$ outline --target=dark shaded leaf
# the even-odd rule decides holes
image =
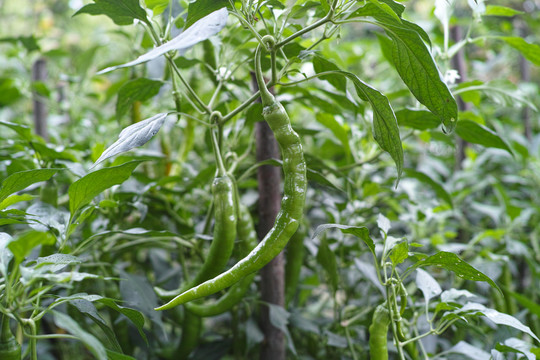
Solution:
[[[428,111],[422,110],[417,110],[403,109],[396,112],[397,121],[399,125],[408,127],[419,130],[423,130],[432,129],[438,127],[440,123],[438,119],[435,115]]]
[[[126,83],[119,89],[116,107],[116,117],[119,119],[126,113],[135,101],[145,101],[153,97],[158,94],[163,82],[144,78],[139,78]]]
[[[318,226],[315,231],[312,237],[313,238],[318,236],[325,231],[329,229],[339,229],[342,233],[346,234],[350,234],[355,236],[361,239],[368,247],[375,257],[375,245],[369,234],[369,230],[366,227],[352,226],[336,224],[324,224]]]
[[[419,102],[426,106],[429,110],[439,117],[440,122],[444,125],[445,131],[450,132],[455,128],[458,116],[457,104],[449,89],[442,79],[438,69],[424,41],[429,42],[424,31],[419,27],[402,19],[398,21],[380,8],[368,3],[353,14],[357,16],[370,16],[376,19],[378,23],[386,32],[393,42],[392,57],[393,63],[401,78]]]
[[[403,151],[397,121],[393,110],[387,98],[377,90],[364,83],[354,74],[340,70],[335,72],[349,78],[355,86],[358,95],[361,99],[370,103],[373,109],[373,127],[375,139],[382,149],[389,153],[396,164],[398,175],[398,182],[403,170]]]
[[[78,323],[69,316],[65,314],[61,313],[57,311],[52,311],[54,318],[55,323],[58,327],[67,331],[81,340],[81,341],[95,357],[96,359],[101,360],[107,360],[107,355],[106,351],[104,347],[98,339],[93,335],[89,333],[82,329]]]
[[[85,299],[75,299],[69,302],[82,313],[89,317],[93,322],[97,324],[103,333],[104,333],[108,343],[107,347],[113,349],[117,351],[122,351],[120,346],[113,331],[108,325],[106,321],[101,317],[92,302]]]
[[[512,151],[505,141],[500,138],[495,132],[490,129],[475,122],[468,120],[460,120],[458,124],[456,132],[461,138],[468,142],[481,145],[487,147],[492,147],[497,148],[508,151],[512,155],[513,155]]]
[[[328,277],[332,291],[335,294],[338,288],[338,284],[339,276],[337,264],[335,255],[329,247],[327,242],[326,237],[321,237],[321,241],[318,247],[318,250],[316,258],[318,262],[322,266],[326,273]]]
[[[227,0],[198,0],[190,3],[188,9],[188,13],[185,25],[184,30],[191,26],[199,20],[213,12],[225,7],[230,7],[230,2]]]

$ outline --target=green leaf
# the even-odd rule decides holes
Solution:
[[[390,254],[390,258],[392,262],[393,265],[396,266],[400,264],[406,260],[409,256],[409,245],[407,241],[403,240],[393,247]]]
[[[474,281],[485,281],[498,290],[501,291],[499,287],[490,278],[461,259],[456,254],[442,251],[419,261],[410,268],[415,269],[428,266],[437,266],[453,272],[461,278]]]
[[[439,126],[440,122],[437,117],[430,112],[425,110],[417,110],[403,109],[396,112],[395,114],[399,125],[408,127],[419,130],[424,130],[431,129],[435,128]]]
[[[348,133],[348,129],[339,123],[335,118],[335,117],[329,114],[320,112],[316,114],[316,120],[325,127],[331,131],[334,135],[341,143],[345,150],[346,154],[350,154],[350,149]],[[338,77],[344,80],[342,77]]]
[[[536,111],[538,110],[534,103],[527,99],[526,95],[514,84],[508,80],[504,79],[496,79],[498,80],[493,80],[488,83],[483,83],[477,80],[459,84],[456,88],[455,94],[459,94],[464,101],[472,102],[477,106],[479,106],[481,101],[481,92],[489,97],[493,101],[502,106],[514,108],[517,105],[525,105]]]
[[[68,192],[70,200],[70,211],[72,215],[80,208],[90,202],[93,198],[114,185],[120,184],[129,178],[131,174],[141,161],[132,161],[121,165],[113,167],[101,169],[88,174],[75,182],[70,186]]]
[[[393,63],[400,76],[417,100],[424,105],[437,116],[447,132],[453,131],[458,115],[457,104],[446,84],[442,80],[438,69],[424,41],[429,42],[427,35],[419,26],[405,21],[397,22],[394,17],[369,3],[354,12],[358,16],[371,16],[376,19],[378,24],[382,27],[393,42],[392,57]]]
[[[52,311],[54,317],[54,321],[57,326],[67,331],[81,340],[81,341],[95,357],[96,359],[101,360],[107,360],[107,354],[105,348],[97,338],[93,335],[89,333],[82,329],[78,323],[69,316],[65,314],[61,313],[57,311]]]
[[[320,56],[314,56],[312,62],[313,60],[313,65],[315,73],[320,73],[328,71],[340,70],[338,66],[324,58]],[[328,76],[321,76],[320,79],[327,81],[338,90],[342,92],[346,92],[346,80],[342,77],[338,77],[330,75]]]
[[[25,125],[8,122],[2,121],[0,121],[0,125],[2,125],[8,127],[17,133],[21,138],[21,139],[29,141],[32,140],[33,136],[29,127]],[[1,79],[0,82],[0,91],[2,91],[1,86]]]
[[[59,169],[34,169],[14,173],[9,176],[3,180],[0,189],[0,203],[10,195],[16,192],[20,191],[33,184],[40,182],[49,180]]]
[[[245,117],[246,124],[249,125],[254,126],[252,125],[259,121],[263,121],[262,112],[262,104],[259,102],[255,103],[254,103],[247,109]]]
[[[440,121],[444,126],[446,132],[452,132],[455,126],[458,116],[457,104],[446,84],[442,80],[438,69],[432,57],[427,48],[418,34],[410,30],[387,24],[383,25],[388,35],[393,41],[393,62],[401,78],[419,102],[426,106],[430,111],[439,117]]]
[[[509,45],[519,51],[524,57],[535,65],[540,67],[540,46],[536,44],[531,44],[527,42],[521,37],[506,37],[502,36],[498,38],[504,41]]]
[[[354,74],[340,70],[335,72],[347,77],[354,83],[358,96],[363,100],[369,102],[373,109],[373,124],[374,138],[384,151],[388,152],[396,164],[398,175],[398,183],[402,174],[403,168],[403,150],[397,122],[394,112],[387,98],[377,90],[364,83]]]
[[[128,25],[132,24],[134,19],[137,19],[147,23],[149,22],[146,16],[146,12],[140,5],[138,0],[93,0],[95,2],[84,6],[76,12],[73,16],[86,13],[92,15],[105,15],[112,19],[115,24],[120,25]]]
[[[157,95],[164,82],[143,78],[139,78],[125,83],[118,91],[118,96],[116,106],[116,116],[118,120],[127,112],[135,101],[145,101]]]
[[[340,335],[339,335],[328,330],[327,330],[323,333],[326,338],[326,345],[329,346],[340,348],[344,349],[348,347],[348,344],[347,337]]]
[[[24,201],[29,201],[35,198],[36,197],[29,194],[24,194],[22,195],[12,195],[0,202],[0,210],[2,210],[16,203]]]
[[[418,34],[427,44],[431,46],[431,42],[427,33],[419,26],[402,18],[402,15],[405,9],[405,6],[392,0],[380,0],[379,3],[384,3],[390,7],[394,13],[398,15],[398,21],[394,16],[373,3],[368,3],[354,12],[353,16],[370,16],[376,19],[377,21],[385,23],[392,23],[405,29],[408,29]]]
[[[366,227],[352,226],[336,224],[324,224],[318,226],[315,231],[312,237],[313,238],[317,237],[322,233],[329,229],[339,229],[342,233],[346,234],[350,234],[355,236],[361,239],[368,247],[375,257],[375,245],[369,234],[369,230]]]
[[[522,306],[526,308],[533,314],[538,318],[540,318],[540,304],[532,300],[528,297],[519,293],[514,292],[512,291],[508,291],[508,293],[518,301]]]
[[[136,360],[136,359],[130,356],[107,349],[106,348],[107,355],[109,360]]]
[[[0,226],[3,226],[11,224],[25,224],[27,223],[26,218],[26,213],[23,211],[15,209],[11,209],[4,211],[0,211]]]
[[[89,295],[84,293],[80,293],[69,296],[59,298],[55,301],[60,303],[70,301],[82,299],[92,302],[98,302],[124,315],[135,325],[139,332],[142,338],[146,341],[146,337],[143,331],[144,324],[145,322],[144,317],[139,311],[126,307],[117,305],[114,300],[110,298],[106,298],[98,295]]]
[[[34,248],[40,245],[54,245],[56,241],[55,237],[51,234],[47,232],[34,231],[30,231],[23,234],[16,239],[11,241],[8,245],[8,247],[14,256],[17,263],[21,263],[31,252]]]
[[[31,141],[31,146],[35,151],[41,157],[42,161],[54,162],[56,160],[67,160],[75,163],[79,159],[70,152],[65,150],[59,151],[52,145],[40,142]]]
[[[445,201],[451,207],[453,207],[452,199],[450,195],[440,184],[436,182],[427,175],[421,172],[419,172],[413,169],[407,168],[409,169],[405,169],[405,172],[408,177],[414,178],[418,180],[424,184],[432,188],[433,190],[440,199]]]
[[[525,13],[508,7],[496,5],[487,5],[486,10],[483,16],[498,16],[511,17],[517,15]]]
[[[393,9],[387,4],[378,0],[370,0],[371,4],[372,4],[377,7],[387,15],[391,17],[398,22],[401,23],[401,20],[400,16],[403,10],[397,12]]]
[[[41,50],[38,43],[38,39],[33,35],[30,36],[6,37],[0,39],[0,42],[7,42],[11,43],[16,44],[20,43],[28,52],[37,51]]]
[[[0,108],[12,104],[22,97],[22,95],[17,86],[14,80],[10,78],[0,78]]]
[[[329,280],[332,291],[335,294],[338,288],[338,284],[339,276],[337,264],[335,255],[329,247],[327,242],[326,237],[321,237],[321,242],[319,246],[316,258],[319,264],[321,264],[327,275]]]
[[[281,306],[275,304],[267,303],[269,310],[269,318],[270,322],[273,326],[281,331],[285,336],[287,340],[287,346],[296,357],[296,350],[291,336],[288,329],[287,325],[289,321],[290,314]]]
[[[144,318],[142,314],[146,315],[154,325],[154,331],[160,330],[164,332],[164,325],[161,318],[161,314],[153,309],[158,306],[158,298],[149,282],[147,278],[143,276],[130,274],[118,269],[118,273],[122,279],[120,283],[120,292],[125,302],[123,303],[133,308],[126,308],[118,306],[118,310],[132,321],[138,328],[141,336],[146,339],[141,327],[144,323]]]
[[[170,0],[145,0],[145,3],[147,7],[153,11],[153,15],[155,16],[161,14],[166,9],[169,4]]]
[[[307,177],[309,181],[313,181],[326,186],[330,188],[334,189],[344,194],[345,194],[345,191],[341,188],[328,179],[328,176],[324,175],[324,174],[309,167],[307,169]]]
[[[188,13],[185,25],[184,30],[188,28],[193,25],[197,21],[213,12],[218,10],[224,7],[230,8],[230,1],[226,0],[198,0],[190,3],[188,9]]]
[[[79,311],[87,316],[97,325],[98,325],[104,335],[106,340],[108,341],[107,348],[111,348],[117,351],[122,351],[121,347],[117,340],[113,330],[109,327],[106,321],[101,317],[93,303],[91,301],[84,299],[74,299],[69,302]]]
[[[376,35],[379,42],[379,45],[382,53],[385,59],[394,67],[392,52],[393,54],[393,44],[392,40],[383,34],[377,32]]]
[[[492,130],[475,122],[468,120],[460,120],[458,124],[456,132],[461,138],[468,142],[481,145],[486,147],[490,147],[502,149],[508,151],[512,155],[513,155],[512,151],[505,141],[501,138]]]

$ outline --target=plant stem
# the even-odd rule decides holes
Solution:
[[[187,90],[190,95],[199,106],[203,109],[202,111],[198,108],[196,107],[197,111],[198,111],[205,114],[209,114],[211,113],[211,109],[205,104],[204,103],[195,92],[181,74],[180,71],[172,59],[173,58],[169,55],[165,55],[169,63],[170,67],[178,77]]]
[[[327,23],[332,21],[332,18],[334,14],[334,10],[332,9],[331,9],[324,18],[321,19],[317,21],[311,25],[304,28],[293,34],[288,37],[275,45],[276,48],[282,47],[296,38],[317,28]]]

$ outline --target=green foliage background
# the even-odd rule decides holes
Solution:
[[[407,296],[401,315],[409,323],[408,339],[434,329],[435,319],[449,326],[424,338],[416,350],[407,349],[406,358],[421,358],[482,359],[533,359],[540,354],[535,334],[540,334],[540,142],[539,127],[540,5],[539,1],[456,1],[448,23],[440,12],[446,1],[408,0],[403,13],[382,11],[389,1],[369,1],[355,15],[379,6],[369,21],[323,26],[283,46],[277,65],[291,64],[275,89],[304,145],[309,181],[305,221],[301,235],[299,278],[289,285],[287,307],[270,306],[271,320],[286,333],[289,357],[305,359],[361,359],[369,357],[368,330],[375,307],[389,297],[381,283],[381,270],[388,266],[390,278],[400,277]],[[155,288],[174,290],[198,269],[211,239],[210,185],[216,169],[207,125],[163,58],[97,76],[97,71],[133,60],[155,46],[143,23],[170,30],[171,37],[203,16],[229,2],[170,2],[157,0],[140,1],[147,10],[130,10],[138,2],[101,0],[107,17],[95,2],[58,0],[0,0],[0,224],[0,310],[27,356],[34,345],[41,359],[174,359],[186,315],[182,308],[164,313],[152,310],[163,302]],[[221,33],[174,57],[174,63],[203,102],[227,115],[253,94],[250,71],[257,39],[232,15]],[[205,320],[194,359],[254,358],[264,338],[256,323],[260,302],[256,280],[246,297],[232,312]],[[226,164],[234,169],[241,197],[256,219],[257,188],[253,130],[262,110],[255,102],[225,124],[223,143]],[[321,18],[330,8],[328,1],[271,1],[248,21],[262,34],[274,29],[274,16],[286,5],[291,8],[289,20],[282,28],[282,40]],[[90,168],[126,126],[175,109],[183,115],[170,114],[160,131],[145,145]],[[34,134],[32,99],[46,103],[49,139]],[[48,76],[45,81],[32,81],[32,65],[45,58]],[[456,74],[455,60],[462,45],[466,74]],[[446,292],[429,295],[431,281],[420,276],[428,276]],[[462,28],[460,40],[451,39],[450,28]],[[390,358],[399,358],[389,334]],[[430,83],[439,70],[445,83]],[[306,77],[329,71],[329,75],[304,81]],[[463,160],[456,154],[465,140]],[[482,306],[464,311],[470,301]],[[455,267],[456,253],[465,264]],[[171,91],[179,86],[182,101]],[[63,341],[68,333],[79,341]],[[423,314],[427,307],[431,316],[428,322]],[[451,97],[458,99],[458,114]],[[432,55],[438,68],[430,67]],[[433,254],[446,256],[439,262]],[[424,267],[428,275],[414,269]],[[392,125],[394,111],[398,126]]]

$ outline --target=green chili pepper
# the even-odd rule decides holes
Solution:
[[[15,338],[10,328],[9,323],[9,318],[5,315],[1,314],[0,317],[0,360],[21,360],[21,347]]]
[[[304,225],[300,227],[290,240],[287,246],[285,270],[285,297],[287,305],[294,298],[298,290],[298,283],[305,253],[304,240],[306,234]]]
[[[194,314],[203,317],[215,316],[230,310],[243,299],[255,276],[254,272],[241,280],[229,288],[227,292],[215,302],[201,304],[189,303],[183,304],[187,309]],[[245,256],[257,245],[257,237],[251,216],[246,206],[239,204],[239,213],[237,227],[237,233],[239,241],[240,252],[240,256]]]
[[[202,326],[202,319],[198,316],[186,310],[184,314],[184,318],[182,324],[182,331],[181,340],[179,345],[175,354],[175,358],[183,360],[188,358],[192,351],[197,347],[199,340],[201,330]]]
[[[236,237],[237,217],[237,199],[235,181],[226,173],[221,156],[217,139],[214,131],[211,132],[212,139],[218,170],[218,175],[214,180],[212,186],[214,205],[214,236],[209,251],[203,264],[199,271],[186,288],[198,285],[203,282],[219,274],[226,265],[232,253]],[[211,121],[219,121],[221,114],[217,112],[211,114]]]
[[[390,320],[389,312],[385,303],[384,303],[377,306],[372,317],[372,322],[369,328],[369,340],[371,360],[388,360],[387,340],[387,336]]]
[[[284,193],[281,203],[281,208],[273,227],[259,244],[244,258],[227,271],[203,283],[180,294],[163,306],[156,308],[156,310],[165,310],[192,300],[213,294],[234,284],[248,275],[259,270],[279,254],[296,231],[303,216],[307,183],[306,176],[306,167],[299,135],[292,129],[289,118],[284,108],[267,89],[263,79],[260,55],[260,48],[257,48],[255,59],[255,67],[263,108],[263,117],[273,131],[282,153],[284,180]],[[265,37],[265,41],[273,42],[273,38]]]
[[[195,277],[191,282],[192,286],[197,285],[208,279],[218,275],[226,265],[232,253],[236,236],[237,215],[236,206],[236,199],[234,195],[234,181],[227,175],[215,177],[212,187],[214,202],[214,216],[215,220],[214,229],[214,237],[207,256],[201,268]]]

